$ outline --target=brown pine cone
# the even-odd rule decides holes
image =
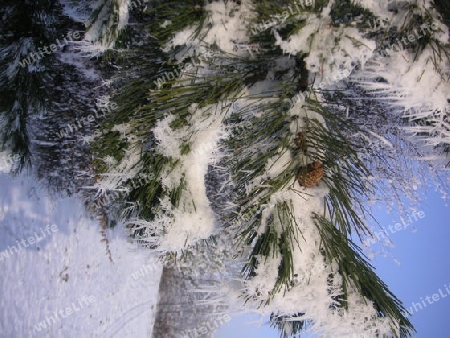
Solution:
[[[312,187],[318,184],[322,178],[324,174],[324,170],[323,163],[319,161],[313,161],[315,162],[309,164],[305,167],[300,168],[299,174],[297,178],[300,185],[301,186],[308,187]]]

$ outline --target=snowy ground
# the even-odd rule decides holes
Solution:
[[[128,243],[119,228],[108,233],[112,262],[106,253],[106,247],[97,222],[86,215],[80,202],[73,198],[53,200],[47,195],[44,189],[31,179],[23,176],[14,179],[8,175],[0,173],[0,268],[2,272],[0,279],[1,298],[0,303],[0,337],[151,337],[156,306],[161,267],[148,252],[136,248],[134,244]],[[145,265],[153,267],[140,275],[135,274]]]

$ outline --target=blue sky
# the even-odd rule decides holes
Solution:
[[[416,305],[417,312],[412,316],[412,322],[415,326],[417,331],[417,337],[437,338],[444,337],[450,337],[450,295],[445,288],[445,284],[450,291],[450,265],[448,261],[450,254],[450,247],[449,243],[450,235],[449,208],[448,203],[442,200],[440,194],[432,192],[424,202],[418,207],[425,212],[425,217],[414,223],[418,231],[414,232],[410,229],[393,234],[392,239],[396,246],[392,251],[395,258],[401,262],[400,266],[395,263],[391,257],[377,257],[374,262],[380,277],[388,284],[391,289],[404,303],[407,308],[411,307],[413,302],[419,304],[423,299],[426,305],[421,309]],[[441,297],[436,301],[430,298],[431,305],[425,300],[426,296],[432,297],[434,293],[439,295],[439,288],[445,297]],[[379,217],[389,222],[393,216],[380,213]]]
[[[425,212],[423,218],[417,217],[417,221],[411,216],[414,227],[409,227],[405,230],[398,231],[390,235],[395,247],[390,249],[387,255],[378,255],[373,262],[378,274],[404,304],[407,309],[414,303],[421,303],[422,309],[417,305],[411,320],[417,331],[417,337],[430,338],[441,338],[450,337],[450,263],[450,243],[449,202],[445,202],[439,193],[429,191],[427,197],[417,206],[418,210]],[[268,326],[259,327],[255,324],[248,324],[257,320],[249,315],[243,315],[232,319],[215,334],[216,338],[244,337],[249,338],[268,338],[279,337],[278,332]],[[381,226],[385,228],[401,221],[398,213],[387,214],[385,209],[380,208],[374,211],[374,215],[378,219]],[[437,301],[433,301],[433,294],[439,296]]]

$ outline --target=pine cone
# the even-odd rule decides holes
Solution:
[[[315,162],[309,164],[305,167],[300,168],[299,174],[297,178],[300,185],[301,186],[308,187],[312,187],[318,184],[322,178],[324,174],[324,170],[323,163],[319,161],[313,161]]]
[[[306,142],[306,136],[304,133],[300,132],[297,135],[296,139],[295,137],[295,143],[298,149],[299,149],[303,152],[306,152],[306,147],[307,149]]]

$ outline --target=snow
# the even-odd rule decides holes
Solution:
[[[229,14],[234,4],[231,2],[226,2],[228,3],[222,1],[218,2],[206,4],[205,9],[211,13],[210,18],[210,22],[212,26],[204,40],[204,41],[210,45],[216,44],[218,46],[224,51],[230,53],[234,53],[233,49],[235,45],[235,43],[248,41],[249,36],[246,28],[244,19],[251,8],[248,1],[242,1],[242,6],[237,7],[237,12],[231,17]]]
[[[190,125],[195,126],[196,132],[190,135],[190,127],[174,130],[169,125],[173,119],[171,115],[159,121],[154,130],[155,137],[158,142],[157,149],[163,155],[180,160],[180,164],[175,170],[171,170],[163,177],[162,182],[166,189],[174,189],[183,177],[186,181],[187,185],[182,194],[179,208],[170,212],[171,206],[169,200],[164,200],[166,213],[159,216],[158,223],[166,225],[167,231],[161,242],[161,248],[168,250],[181,250],[187,245],[209,237],[215,232],[215,217],[206,194],[206,187],[204,183],[204,178],[208,169],[208,165],[218,158],[215,150],[219,140],[226,137],[226,133],[221,126],[221,122],[226,112],[221,111],[219,107],[209,106],[201,109],[194,104],[189,108],[192,113]],[[185,155],[181,155],[180,149],[187,141],[190,145],[191,151]],[[218,111],[215,115],[212,111]]]
[[[77,1],[73,0],[60,0],[60,2],[63,6],[63,13],[74,20],[74,21],[86,23],[91,13],[91,8],[87,5],[82,2]]]
[[[219,1],[204,5],[207,12],[207,22],[204,26],[209,26],[209,28],[203,29],[199,35],[202,36],[202,44],[195,37],[195,26],[191,26],[181,31],[175,33],[175,35],[164,48],[166,52],[172,50],[177,46],[195,47],[199,55],[203,55],[204,47],[202,47],[205,43],[210,46],[217,45],[223,51],[233,54],[238,53],[233,48],[239,43],[248,43],[249,39],[249,34],[246,28],[248,24],[248,19],[252,16],[253,6],[249,0],[244,0],[240,6],[238,6],[232,2]],[[229,16],[229,12],[235,10],[233,16]],[[237,54],[246,55],[245,51],[241,51]]]
[[[2,272],[0,287],[2,293],[0,317],[0,337],[47,337],[54,336],[109,337],[113,336],[136,337],[151,337],[161,271],[161,266],[150,252],[141,250],[127,241],[120,225],[106,233],[109,243],[105,243],[98,222],[86,215],[80,202],[74,198],[51,198],[41,186],[30,178],[21,175],[14,179],[7,175],[0,174],[1,185],[0,224],[0,264]],[[152,264],[154,272],[137,278],[132,277],[145,264]],[[112,262],[106,253],[106,246],[109,246]],[[43,321],[46,327],[35,328]],[[41,239],[36,244],[32,238]],[[60,313],[56,318],[55,311]]]
[[[115,0],[113,1],[106,1],[101,5],[102,7],[97,19],[93,23],[89,30],[85,33],[85,40],[91,42],[101,51],[103,51],[114,46],[115,38],[107,37],[108,33],[105,30],[113,28],[109,27],[105,27],[105,16],[110,20],[114,20],[118,27],[114,29],[113,35],[117,35],[126,25],[128,23],[129,15],[129,8],[130,0]],[[115,17],[111,18],[111,9],[115,7],[116,1],[118,6],[117,15],[117,22]]]

